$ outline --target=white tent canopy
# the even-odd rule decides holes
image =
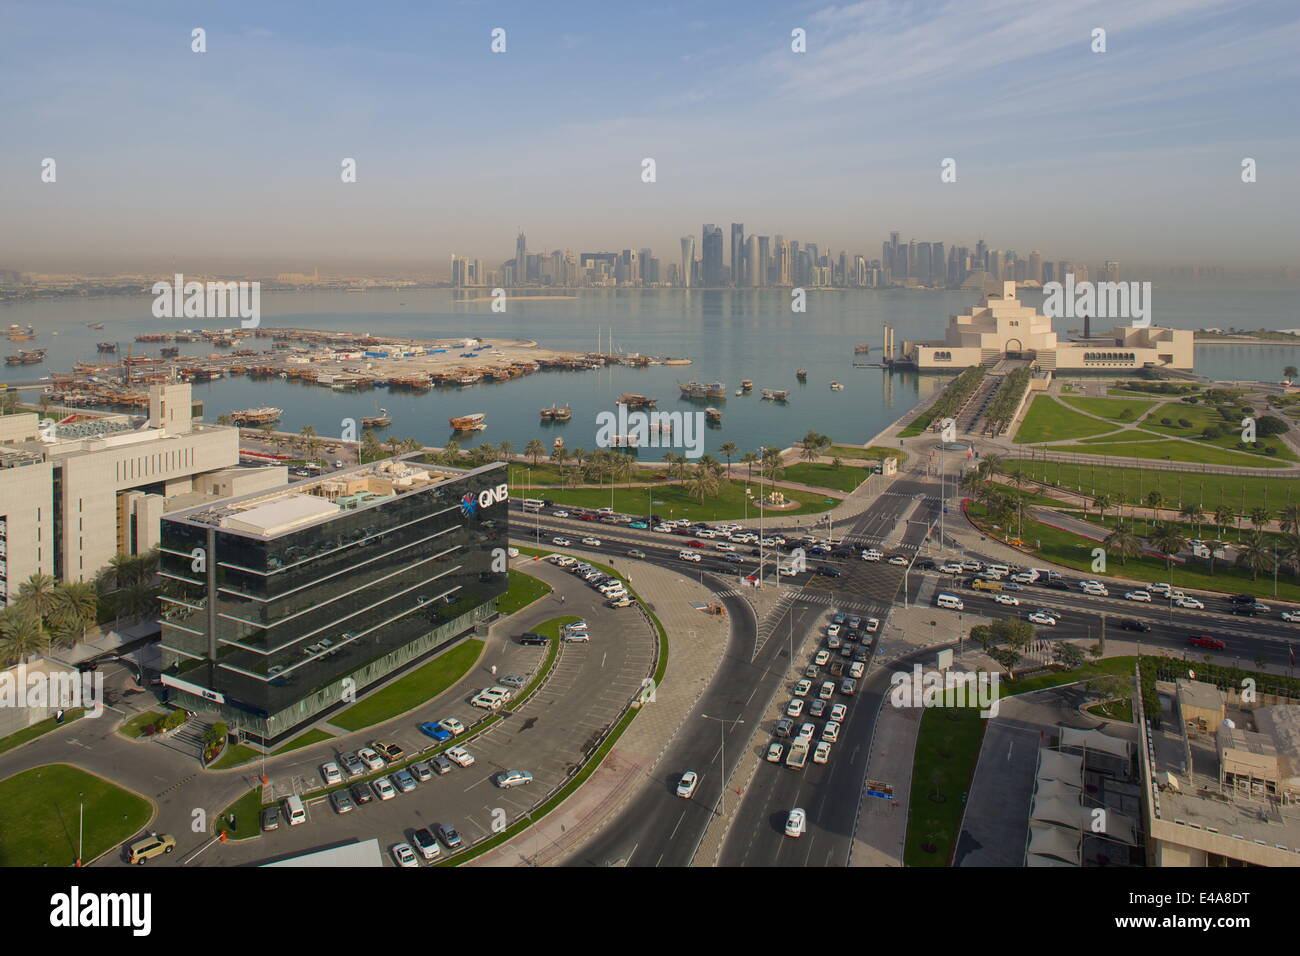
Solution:
[[[1026,859],[1026,866],[1045,866],[1058,865],[1079,866],[1081,862],[1081,853],[1079,836],[1046,824],[1031,822],[1029,843]],[[1058,858],[1061,862],[1053,861],[1052,857]]]
[[[1061,753],[1049,748],[1040,748],[1037,775],[1037,780],[1059,780],[1077,787],[1083,787],[1083,761],[1080,756]]]
[[[1049,823],[1061,827],[1069,828],[1076,831],[1084,828],[1086,819],[1090,819],[1090,814],[1081,804],[1079,798],[1069,799],[1063,797],[1037,796],[1033,799],[1031,822]]]
[[[1127,759],[1131,756],[1133,745],[1128,741],[1110,736],[1096,729],[1084,730],[1077,728],[1061,727],[1060,747],[1077,747],[1104,752],[1114,756]]]
[[[1078,802],[1082,790],[1078,788],[1059,780],[1045,780],[1039,779],[1036,784],[1035,796],[1049,799],[1056,798]]]

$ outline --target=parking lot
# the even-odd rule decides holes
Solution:
[[[503,719],[462,744],[475,758],[472,767],[456,767],[384,802],[376,799],[343,814],[336,813],[325,796],[318,766],[335,755],[318,753],[310,766],[302,766],[279,783],[286,794],[290,785],[311,783],[315,792],[305,793],[308,823],[289,828],[282,817],[279,829],[248,841],[215,845],[193,860],[194,864],[229,865],[274,859],[357,839],[379,838],[388,865],[393,865],[391,846],[410,841],[414,829],[451,823],[469,846],[514,822],[546,799],[572,775],[652,674],[657,636],[636,608],[606,609],[600,595],[560,569],[543,562],[528,562],[528,572],[552,584],[556,593],[521,614],[509,629],[496,624],[488,646],[492,661],[499,658],[498,675],[535,672],[545,658],[546,647],[520,647],[515,639],[522,632],[557,616],[578,616],[588,621],[591,638],[587,643],[561,643],[552,673],[517,710],[502,709]],[[488,713],[468,705],[473,694],[496,680],[480,668],[457,687],[455,696],[370,735],[353,735],[339,750],[354,750],[373,739],[396,743],[411,756],[438,746],[417,728],[422,721],[454,717],[468,726]],[[532,785],[500,790],[491,779],[502,770],[525,770],[535,775]]]

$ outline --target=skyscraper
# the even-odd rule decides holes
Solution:
[[[731,223],[731,247],[730,251],[731,259],[731,284],[738,287],[745,284],[745,280],[743,264],[744,260],[744,223]]]
[[[682,286],[689,289],[692,285],[693,267],[695,256],[695,242],[694,237],[689,235],[681,238],[681,253],[680,276]]]
[[[516,263],[514,284],[521,285],[525,283],[527,279],[526,241],[524,232],[520,231],[517,237],[515,263]]]
[[[721,286],[724,264],[723,235],[721,227],[711,224],[705,224],[703,228],[701,258],[702,286],[715,288]]]
[[[771,259],[770,248],[770,236],[758,236],[758,255],[754,267],[757,274],[755,284],[759,287],[767,287],[769,283],[769,271]]]

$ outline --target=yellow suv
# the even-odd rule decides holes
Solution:
[[[144,864],[149,859],[167,853],[171,853],[176,847],[177,843],[174,836],[152,833],[128,845],[128,864]]]

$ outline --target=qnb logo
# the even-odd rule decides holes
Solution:
[[[461,500],[461,509],[466,516],[471,517],[481,509],[484,509],[508,499],[508,485],[503,483],[495,487],[481,491],[476,496],[473,492],[464,494]]]
[[[56,893],[51,896],[50,925],[57,928],[108,927],[129,927],[135,936],[148,936],[151,931],[151,894],[146,892],[124,893],[83,893],[74,884],[67,893]]]
[[[1043,287],[1044,294],[1043,313],[1052,318],[1118,318],[1130,320],[1134,327],[1147,327],[1151,325],[1151,282],[1075,282],[1073,273],[1066,273],[1064,282],[1048,282]]]
[[[897,708],[960,708],[979,707],[981,718],[993,718],[997,716],[999,704],[999,677],[997,673],[984,672],[924,671],[920,664],[915,664],[911,673],[900,671],[891,675],[890,703]]]
[[[260,324],[260,282],[253,281],[209,282],[185,281],[183,274],[177,273],[173,282],[161,281],[154,283],[151,290],[155,298],[151,312],[155,318],[240,318],[242,328],[257,328]]]

